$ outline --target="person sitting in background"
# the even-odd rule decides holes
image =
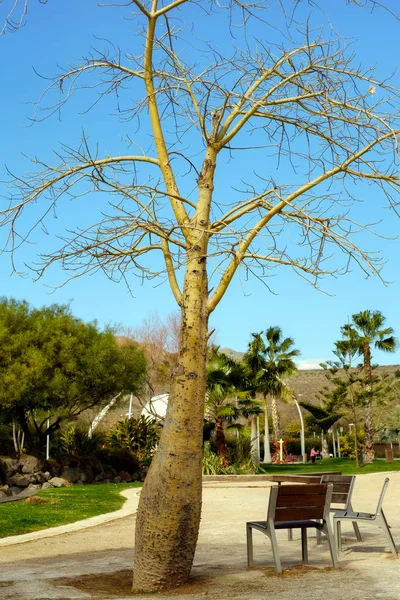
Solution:
[[[311,462],[314,463],[315,463],[317,452],[317,451],[313,446],[310,452]]]

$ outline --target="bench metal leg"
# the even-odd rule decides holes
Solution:
[[[357,522],[354,521],[352,522],[354,531],[356,536],[357,541],[362,542],[363,540]],[[353,512],[352,504],[350,503],[348,507],[349,510]]]
[[[336,544],[337,554],[342,550],[341,535],[341,524],[339,520],[335,519],[334,520],[334,529],[336,529],[335,534],[335,538]]]
[[[316,534],[317,541],[317,545],[321,545],[322,543],[322,539],[321,532],[318,528]]]
[[[293,539],[293,531],[292,529],[288,529],[288,541],[292,541]]]
[[[330,551],[332,563],[334,568],[338,568],[338,554],[337,549],[335,544],[335,540],[333,532],[330,521],[328,519],[324,524],[323,530],[326,535]]]
[[[275,531],[273,527],[272,526],[269,530],[269,534],[268,534],[270,538],[273,556],[275,564],[275,568],[277,573],[280,574],[282,573],[282,568],[279,554],[279,550]]]
[[[301,535],[302,555],[302,563],[304,564],[308,564],[308,557],[307,536],[307,530],[304,526],[301,529]]]
[[[362,542],[363,540],[357,523],[355,522],[353,522],[353,526],[357,541]]]
[[[389,543],[389,546],[394,557],[397,557],[397,552],[395,543],[388,524],[382,509],[381,513],[380,524],[380,525],[385,532],[387,538]]]
[[[252,529],[251,527],[247,525],[246,527],[247,539],[247,563],[249,568],[254,566],[253,553]]]

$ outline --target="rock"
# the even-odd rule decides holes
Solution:
[[[10,495],[13,496],[19,495],[25,488],[14,486],[12,486],[9,488],[11,493]]]
[[[45,462],[42,460],[32,455],[22,454],[19,460],[19,464],[22,465],[22,473],[34,473],[43,470]]]
[[[49,489],[54,487],[53,485],[48,482],[46,482],[42,484],[41,489]]]
[[[76,467],[66,467],[62,472],[60,476],[60,477],[65,479],[73,483],[75,483],[80,479],[82,474],[80,470]]]
[[[13,486],[18,486],[22,488],[26,487],[31,483],[29,475],[25,475],[17,473],[9,478],[9,483]]]
[[[35,473],[35,476],[36,482],[42,484],[48,481],[51,477],[51,476],[49,472],[37,472],[39,473]]]
[[[0,492],[1,492],[7,496],[11,496],[11,491],[8,485],[2,485],[4,486],[0,486]]]
[[[11,475],[17,473],[19,464],[18,460],[8,457],[6,457],[2,456],[1,458],[0,456],[0,461],[3,468],[7,475]]]
[[[126,482],[131,482],[132,480],[132,475],[125,471],[120,471],[118,474],[118,475],[121,479],[121,481]]]
[[[66,487],[71,487],[72,483],[69,481],[63,478],[59,477],[54,477],[50,479],[48,483],[53,487],[57,488]]]
[[[0,500],[3,498],[7,497],[7,495],[4,491],[0,490]]]
[[[50,476],[50,478],[59,476],[60,473],[62,468],[60,464],[56,461],[52,459],[49,459],[46,463],[46,469]]]
[[[121,477],[117,476],[113,479],[113,483],[120,483],[122,481]]]
[[[84,468],[81,474],[81,479],[86,483],[93,483],[94,479],[95,481],[95,476],[93,471],[91,467],[90,466]]]
[[[40,484],[35,484],[31,483],[28,485],[28,489],[35,489],[37,490],[42,489],[42,485]]]

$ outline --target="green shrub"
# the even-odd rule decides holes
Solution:
[[[63,455],[67,455],[78,458],[83,458],[94,455],[101,449],[105,439],[104,434],[97,432],[93,432],[91,437],[89,437],[88,429],[82,426],[77,425],[73,425],[59,434],[58,438],[52,442],[53,446],[52,454],[57,457],[62,457]]]
[[[211,446],[209,442],[205,442],[203,448],[202,471],[204,475],[217,475],[223,473],[224,470],[221,463],[220,459],[218,455],[212,451]]]
[[[105,445],[112,451],[122,451],[130,453],[136,456],[139,462],[145,465],[149,465],[160,437],[160,427],[155,420],[148,417],[141,416],[138,420],[132,417],[120,420],[109,434]]]
[[[340,448],[342,457],[346,457],[350,459],[355,459],[354,444],[354,432],[348,433],[343,436],[340,436],[339,441],[340,439]],[[359,430],[357,436],[359,452],[361,452],[364,444],[364,435],[363,431]]]
[[[12,434],[12,429],[11,425],[7,424],[0,424],[0,455],[9,456],[14,455],[14,448]]]
[[[230,441],[227,445],[227,454],[228,460],[230,464],[241,465],[251,460],[251,441],[249,437],[240,436],[240,437]]]
[[[112,467],[117,472],[124,471],[132,475],[140,475],[143,470],[143,465],[138,459],[137,455],[125,449],[104,449],[97,453],[97,455],[102,464]]]

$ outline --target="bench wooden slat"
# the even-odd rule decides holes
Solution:
[[[281,522],[284,521],[309,520],[316,519],[322,519],[324,515],[324,507],[303,507],[301,508],[277,508],[275,512],[275,521]]]
[[[324,507],[326,494],[315,494],[306,496],[302,495],[289,495],[291,496],[283,495],[279,495],[277,499],[277,508],[292,507]]]
[[[316,494],[318,495],[326,493],[327,484],[316,484],[312,483],[307,485],[289,485],[281,486],[279,490],[279,496],[308,496]]]
[[[334,504],[346,504],[346,503],[348,499],[348,494],[346,493],[342,494],[333,492],[332,496],[332,500],[331,503]]]
[[[336,483],[334,482],[338,481],[341,483],[347,483],[350,485],[352,481],[353,477],[353,475],[349,475],[331,474],[324,474],[323,477],[323,482],[326,483]]]
[[[348,493],[350,489],[351,485],[351,484],[344,483],[346,484],[332,482],[328,482],[333,484],[333,493]]]

